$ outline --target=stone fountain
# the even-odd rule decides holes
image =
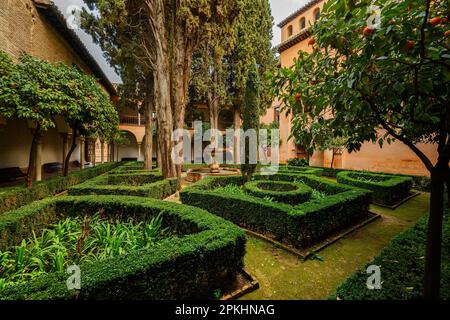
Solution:
[[[196,169],[189,169],[187,172],[187,176],[186,180],[189,182],[196,182],[200,180],[206,176],[229,176],[240,175],[241,173],[240,169],[223,166],[219,165],[216,159],[216,152],[223,152],[227,150],[221,149],[214,149],[211,153],[211,164],[207,167]]]

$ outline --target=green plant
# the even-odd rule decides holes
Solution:
[[[120,163],[108,163],[106,164],[98,165],[95,167],[71,173],[68,177],[56,177],[36,183],[30,188],[26,188],[25,186],[20,186],[8,188],[0,188],[0,215],[5,212],[28,204],[34,201],[42,199],[62,192],[73,186],[98,176],[120,166]]]
[[[222,192],[232,194],[238,194],[236,195],[244,194],[244,191],[242,187],[237,185],[230,184],[222,187],[216,188],[215,191],[220,192]]]
[[[427,217],[424,217],[413,227],[405,231],[399,235],[372,261],[345,280],[337,287],[336,291],[330,298],[335,300],[338,297],[344,300],[414,300],[421,299],[424,281],[424,257],[426,249]],[[441,299],[446,300],[450,299],[450,211],[444,215],[442,264]],[[383,281],[381,290],[369,290],[366,285],[368,275],[366,270],[370,265],[376,265],[381,267]]]
[[[93,262],[115,257],[142,248],[150,248],[169,235],[166,229],[162,228],[162,216],[153,217],[149,222],[134,223],[133,219],[124,222],[117,220],[109,220],[101,218],[99,214],[88,218],[84,217],[67,218],[41,231],[40,236],[36,236],[36,231],[32,229],[32,237],[27,240],[22,240],[21,244],[10,251],[0,252],[0,259],[1,263],[0,276],[3,288],[27,282],[31,278],[35,278],[47,273],[56,272],[63,272],[69,265],[82,263],[86,261]]]
[[[358,2],[342,0],[324,2],[321,18],[311,29],[315,40],[315,49],[310,54],[301,50],[293,65],[278,70],[273,80],[275,91],[285,107],[284,111],[293,115],[292,134],[310,153],[318,146],[324,146],[333,138],[345,138],[343,147],[350,152],[359,151],[365,143],[377,143],[382,147],[395,141],[402,143],[420,160],[431,176],[431,189],[430,214],[425,274],[424,299],[439,299],[442,222],[445,185],[450,186],[449,164],[450,158],[450,134],[448,101],[450,96],[450,50],[445,32],[448,25],[435,23],[447,16],[450,9],[448,1],[425,1],[407,0],[401,1],[379,0],[375,3],[378,9],[374,10],[373,1],[363,0]],[[429,155],[416,146],[421,143],[433,144],[438,152]],[[376,28],[368,28],[368,22],[372,21],[374,11],[380,19]],[[294,96],[301,93],[301,99],[295,101]],[[309,107],[307,113],[302,112],[305,106]]]
[[[288,164],[289,166],[300,167],[308,167],[309,165],[309,161],[307,159],[303,159],[296,158],[288,160]]]
[[[310,174],[315,175],[320,177],[322,175],[323,171],[324,170],[319,168],[315,168],[300,166],[294,166],[288,165],[286,166],[280,166],[279,169],[282,173],[284,171],[295,172],[301,174]]]
[[[400,176],[376,174],[365,172],[358,172],[344,171],[337,174],[337,181],[342,184],[352,185],[353,186],[370,190],[373,192],[373,201],[380,204],[389,205],[393,204],[409,196],[413,185],[413,179],[408,177]]]
[[[325,198],[326,198],[327,194],[326,193],[319,190],[313,189],[312,190],[311,199],[314,200],[321,200]]]
[[[252,181],[245,184],[244,187],[245,192],[253,196],[265,199],[270,199],[275,202],[280,202],[295,205],[309,201],[311,196],[312,190],[311,188],[303,183],[297,182],[274,181],[268,180],[255,180],[257,181]]]
[[[82,286],[80,291],[69,291],[66,286],[67,274],[56,272],[48,273],[11,287],[0,289],[0,300],[105,299],[188,299],[210,297],[211,292],[229,282],[243,266],[243,257],[245,253],[245,233],[234,225],[201,209],[153,199],[124,196],[97,196],[65,197],[43,200],[0,216],[0,236],[6,236],[8,243],[7,248],[21,243],[23,238],[33,238],[32,230],[40,231],[37,238],[50,239],[50,235],[43,235],[42,231],[51,224],[57,224],[65,219],[60,216],[73,217],[86,216],[88,220],[81,220],[82,224],[92,218],[97,211],[103,219],[111,221],[120,221],[132,219],[135,225],[159,216],[161,220],[154,223],[156,227],[161,223],[160,228],[169,228],[174,237],[160,239],[157,245],[128,252],[116,257],[106,256],[104,260],[86,261],[80,263],[82,274]],[[111,250],[107,254],[120,252],[120,245],[124,245],[123,241],[110,239],[107,242]],[[111,226],[106,223],[101,231],[104,239],[109,239],[113,235]],[[122,222],[119,234],[128,234]],[[62,223],[54,232],[59,233],[66,226]],[[90,247],[84,248],[82,256],[89,255]],[[89,243],[89,239],[80,243],[86,247]],[[146,235],[154,234],[153,226]],[[2,238],[0,242],[2,249],[5,243]],[[80,234],[73,241],[81,240]]]
[[[106,176],[101,176],[70,188],[68,193],[71,195],[89,195],[93,194],[104,195],[124,195],[146,197],[159,199],[163,199],[175,193],[178,188],[178,179],[163,179],[162,175],[157,171],[150,171],[148,172],[134,172],[122,174],[123,173],[112,173]]]
[[[307,185],[311,188],[324,192],[327,196],[320,200],[310,201],[294,206],[278,202],[272,202],[245,194],[234,194],[223,192],[218,192],[217,190],[228,185],[234,185],[241,186],[245,184],[245,180],[241,177],[212,177],[206,178],[180,192],[180,198],[183,203],[202,208],[253,231],[273,236],[279,241],[301,248],[309,246],[316,243],[338,229],[346,227],[354,223],[366,214],[370,203],[370,191],[335,184],[313,175],[303,175],[293,172],[280,172],[278,175],[270,176],[254,175],[255,181],[269,179],[273,181],[300,182]]]

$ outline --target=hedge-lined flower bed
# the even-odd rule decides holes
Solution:
[[[282,172],[287,171],[291,172],[295,172],[303,174],[309,174],[319,176],[319,177],[322,176],[324,170],[319,168],[305,167],[295,166],[291,166],[287,165],[285,166],[280,166],[279,169]]]
[[[0,216],[0,225],[1,245],[9,248],[20,243],[22,239],[32,236],[32,230],[40,231],[63,218],[83,215],[90,216],[100,212],[111,219],[119,220],[131,218],[135,221],[147,221],[160,215],[163,227],[168,228],[177,236],[164,239],[157,245],[105,260],[81,263],[81,290],[69,291],[66,284],[68,276],[65,272],[55,272],[43,275],[26,283],[0,290],[0,300],[105,299],[186,299],[210,297],[213,291],[232,280],[243,266],[243,259],[245,252],[245,233],[232,224],[201,209],[158,200],[132,197],[112,196],[86,196],[78,197],[48,198]]]
[[[69,195],[123,195],[145,197],[160,199],[164,199],[177,192],[178,188],[178,179],[164,179],[160,173],[156,172],[148,172],[144,173],[111,174],[95,178],[73,187],[69,189]]]
[[[373,193],[373,202],[384,205],[392,205],[410,196],[413,183],[412,178],[401,176],[384,175],[380,174],[359,172],[344,171],[346,172],[340,172],[337,176],[337,180],[340,184],[344,184],[371,190]]]
[[[302,183],[287,182],[281,181],[260,180],[248,182],[244,186],[244,190],[251,195],[261,198],[272,199],[273,201],[285,203],[295,205],[309,201],[311,197],[313,190],[308,186]]]
[[[206,178],[180,192],[180,197],[183,203],[199,207],[233,222],[241,226],[262,234],[269,235],[277,240],[299,248],[307,247],[322,240],[337,230],[351,225],[365,217],[369,206],[371,193],[369,191],[335,184],[313,175],[301,175],[294,172],[286,172],[271,176],[256,175],[254,180],[266,180],[300,182],[328,195],[322,199],[313,200],[294,206],[278,202],[273,202],[237,192],[235,194],[224,191],[224,187],[231,185],[241,186],[245,183],[241,177],[214,177]]]
[[[24,240],[18,245],[8,251],[0,251],[0,290],[20,284],[26,283],[30,280],[52,272],[63,272],[70,266],[81,263],[99,261],[112,258],[145,248],[149,248],[156,245],[165,237],[171,237],[170,229],[162,229],[162,220],[159,216],[153,218],[149,221],[142,221],[136,222],[132,219],[124,219],[125,221],[109,219],[101,212],[92,216],[85,216],[67,217],[42,230],[37,237],[34,232],[32,237]]]
[[[417,225],[399,235],[371,262],[363,269],[354,274],[337,287],[336,293],[329,298],[334,300],[338,298],[345,300],[398,300],[421,299],[422,297],[424,268],[426,247],[427,231],[427,221],[428,217],[424,217],[419,221]],[[444,216],[442,261],[441,299],[447,300],[450,299],[450,211]],[[370,265],[375,265],[381,267],[382,290],[369,290],[366,284],[368,277],[366,270]]]
[[[106,163],[108,164],[97,165],[96,167],[84,169],[85,170],[70,173],[67,177],[55,177],[39,182],[34,183],[32,187],[21,186],[8,188],[0,188],[0,214],[7,211],[15,209],[28,204],[34,201],[39,200],[52,195],[60,193],[75,185],[103,174],[118,167],[122,163]]]

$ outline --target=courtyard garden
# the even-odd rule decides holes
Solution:
[[[38,196],[26,198],[0,215],[0,299],[52,300],[57,299],[249,299],[414,299],[420,297],[422,285],[424,239],[428,194],[422,191],[395,209],[373,204],[373,184],[383,188],[389,180],[402,178],[381,175],[378,179],[354,179],[359,182],[372,183],[367,187],[350,185],[334,178],[322,176],[324,170],[307,167],[285,167],[275,175],[267,176],[256,173],[248,183],[242,176],[206,177],[193,184],[183,180],[181,193],[177,179],[163,179],[159,169],[143,170],[143,163],[131,162],[105,166],[103,174],[85,173],[90,179],[73,180]],[[379,264],[383,271],[383,291],[368,290],[366,267]],[[82,287],[77,290],[68,290],[66,269],[74,265],[80,267]],[[448,297],[448,262],[443,260],[443,298]],[[16,199],[19,190],[28,188],[18,186],[9,195],[11,200]],[[372,177],[378,174],[353,171],[354,176]],[[407,183],[409,193],[414,179],[403,177],[401,181]],[[185,170],[208,166],[204,165],[185,165]],[[449,234],[448,221],[446,217],[444,233]],[[448,244],[444,240],[444,250],[448,250]]]
[[[8,125],[9,135],[0,141],[0,179],[8,183],[0,186],[0,300],[283,300],[448,300],[450,296],[450,111],[449,1],[380,0],[376,9],[369,0],[357,4],[345,0],[311,1],[278,25],[283,29],[278,58],[271,42],[273,22],[269,0],[185,1],[107,1],[85,0],[78,27],[87,32],[122,82],[116,85],[90,75],[76,65],[0,50],[0,134]],[[75,38],[75,54],[93,58],[72,29],[61,38]],[[32,2],[34,10],[56,10],[50,1]],[[14,141],[15,123],[27,129],[22,142]],[[47,11],[58,17],[49,18],[49,24],[61,24],[59,11]],[[101,67],[92,61],[87,66],[102,75]],[[41,174],[44,168],[54,169],[52,177]],[[296,56],[285,52],[299,44]],[[308,26],[303,16],[310,8]],[[373,15],[382,15],[374,27]]]

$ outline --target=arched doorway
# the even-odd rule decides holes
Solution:
[[[140,148],[135,135],[129,131],[121,131],[122,136],[120,140],[117,144],[117,159],[120,161],[141,161]]]

